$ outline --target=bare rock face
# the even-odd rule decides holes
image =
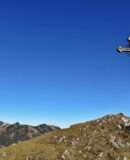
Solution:
[[[11,144],[15,144],[21,141],[27,140],[37,136],[39,136],[43,134],[45,134],[51,131],[58,129],[60,129],[59,127],[55,126],[48,125],[44,124],[39,125],[39,126],[23,125],[17,122],[13,124],[3,123],[5,122],[0,121],[0,147],[7,146]]]

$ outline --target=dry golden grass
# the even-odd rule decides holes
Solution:
[[[122,144],[127,144],[130,140],[130,135],[125,131],[118,128],[118,124],[122,124],[121,119],[120,121],[121,116],[113,116],[109,117],[106,116],[101,119],[84,123],[75,125],[67,129],[60,130],[54,131],[45,135],[37,137],[27,141],[14,145],[12,145],[8,147],[0,149],[0,160],[61,160],[61,158],[65,150],[68,154],[69,155],[65,157],[65,160],[94,160],[100,157],[100,160],[116,160],[119,156],[121,160],[125,160],[122,158],[126,156],[129,160],[130,158],[130,151],[129,153],[130,148],[126,147],[120,148],[117,149],[112,147],[109,143],[110,135],[114,135],[116,138],[121,140]],[[7,154],[4,157],[3,154]],[[103,156],[100,155],[102,154]]]

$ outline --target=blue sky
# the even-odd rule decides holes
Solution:
[[[126,38],[130,35],[129,10],[130,1],[126,0],[105,1],[101,0],[98,1],[94,0],[38,0],[37,1],[31,0],[2,0],[0,3],[0,114],[1,120],[12,122],[19,121],[22,123],[29,123],[33,124],[46,123],[58,125],[62,127],[66,127],[74,123],[80,122],[99,117],[105,114],[123,112],[130,115],[130,68],[130,58],[126,55],[121,55],[117,54],[116,49],[120,44],[124,45],[127,44]]]

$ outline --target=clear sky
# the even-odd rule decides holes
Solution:
[[[124,112],[130,116],[130,57],[126,55],[119,55],[116,51],[116,47],[121,44],[123,45],[127,44],[126,38],[130,35],[130,0],[111,0],[107,1],[101,0],[19,0],[1,0],[0,3],[0,120],[11,122],[19,121],[22,123],[28,123],[35,124],[44,123],[55,124],[64,127],[74,123],[86,121],[106,114],[113,113]]]

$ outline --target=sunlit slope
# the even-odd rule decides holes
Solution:
[[[130,136],[129,129],[130,119],[123,114],[119,114],[117,115],[109,115],[99,119],[80,124],[75,125],[67,129],[57,130],[42,136],[14,145],[4,148],[0,150],[0,160],[130,160]]]

